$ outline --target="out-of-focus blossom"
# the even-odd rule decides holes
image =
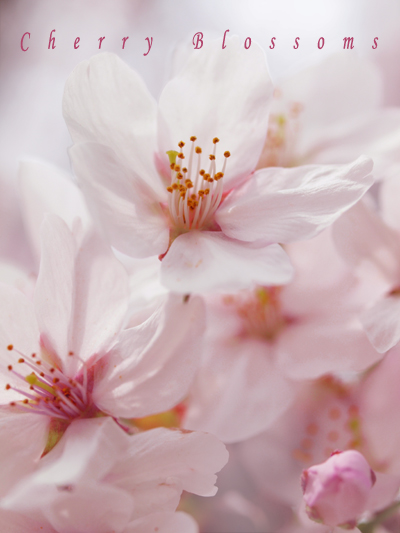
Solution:
[[[102,411],[115,417],[140,417],[168,409],[176,404],[186,394],[196,368],[200,352],[199,338],[204,328],[203,304],[198,297],[185,301],[172,295],[146,322],[137,327],[124,330],[128,300],[127,274],[110,250],[94,233],[79,235],[79,227],[72,233],[62,220],[53,215],[48,215],[43,226],[43,243],[41,265],[35,290],[33,303],[16,288],[1,285],[2,304],[0,320],[1,355],[2,359],[0,378],[4,388],[1,397],[2,405],[8,405],[11,411],[41,414],[58,421],[53,429],[57,431],[76,418],[98,416]]]
[[[50,525],[59,533],[108,533],[112,531],[119,533],[148,532],[166,519],[165,532],[176,531],[181,533],[196,532],[194,521],[185,515],[171,516],[178,504],[182,490],[204,496],[212,496],[217,492],[215,475],[226,463],[228,454],[223,444],[214,437],[203,433],[174,431],[161,428],[129,436],[108,418],[78,421],[69,427],[58,445],[42,459],[38,468],[34,473],[23,478],[0,503],[1,509],[40,518]]]
[[[191,55],[179,74],[166,85],[161,96],[158,110],[141,79],[115,56],[106,54],[97,56],[77,67],[67,82],[64,98],[64,114],[75,145],[70,152],[74,168],[91,210],[111,243],[122,252],[135,257],[160,256],[162,260],[161,279],[169,289],[181,292],[204,291],[213,289],[234,290],[256,283],[267,285],[280,285],[289,281],[293,269],[279,244],[309,238],[329,225],[344,211],[356,202],[372,184],[370,160],[362,158],[346,166],[306,166],[293,169],[264,169],[252,175],[260,155],[267,131],[272,88],[262,51],[254,44],[248,51],[241,47],[237,38],[228,39],[226,50],[222,50],[218,41]],[[224,164],[219,163],[221,151],[224,155]]]
[[[362,514],[366,509],[371,490],[376,480],[375,474],[362,454],[354,450],[349,450],[344,452],[335,452],[326,462],[310,467],[303,471],[301,482],[304,500],[306,504],[306,512],[310,519],[332,526],[340,526],[350,529],[354,528]]]
[[[266,143],[257,167],[274,166],[294,166],[313,163],[328,164],[349,163],[361,154],[366,154],[374,160],[374,175],[379,179],[396,174],[400,169],[400,109],[382,107],[383,94],[382,83],[378,70],[372,63],[356,55],[347,53],[342,51],[320,63],[297,74],[281,82],[275,90]]]
[[[297,385],[293,380],[315,379],[329,373],[355,372],[364,370],[379,360],[381,356],[371,345],[357,317],[371,297],[370,278],[356,277],[337,252],[331,237],[331,232],[327,230],[310,241],[290,244],[287,250],[296,270],[294,281],[283,287],[259,287],[252,291],[244,291],[220,297],[210,296],[207,301],[208,325],[203,359],[187,402],[187,410],[183,422],[185,427],[210,431],[227,442],[245,439],[266,429],[284,412],[294,398]]]
[[[378,289],[378,293],[367,303],[369,304],[360,317],[366,332],[371,342],[379,352],[383,353],[398,343],[400,339],[400,324],[399,320],[400,306],[399,290],[400,284],[400,234],[398,228],[389,227],[373,209],[361,201],[335,223],[334,230],[335,240],[339,251],[353,269],[359,269],[368,265],[373,268],[375,274],[372,282]]]
[[[369,445],[373,442],[365,432],[368,422],[362,407],[364,402],[362,388],[357,384],[346,384],[336,379],[326,377],[301,387],[293,405],[266,432],[245,442],[240,444],[243,458],[251,475],[260,488],[289,504],[300,507],[302,499],[299,481],[302,471],[328,459],[335,450],[356,450],[364,455],[376,474],[376,481],[368,502],[368,509],[371,514],[386,507],[392,503],[400,487],[400,477],[394,468],[388,470],[383,467],[380,457]],[[378,425],[374,428],[379,431]]]

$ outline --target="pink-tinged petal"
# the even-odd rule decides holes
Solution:
[[[189,514],[181,512],[177,512],[175,513],[155,513],[137,520],[131,523],[124,529],[123,533],[149,533],[153,531],[160,533],[198,533],[199,529],[197,524],[193,518]]]
[[[20,394],[11,390],[5,390],[5,384],[10,383],[21,388],[24,384],[7,369],[8,365],[17,365],[17,369],[21,374],[26,375],[32,371],[24,365],[18,365],[17,360],[22,356],[13,351],[10,351],[6,348],[11,345],[25,356],[29,356],[33,353],[37,353],[40,349],[39,340],[40,335],[32,303],[27,297],[18,290],[12,287],[0,283],[0,358],[0,403],[7,404],[11,401],[21,399]]]
[[[74,275],[76,244],[72,235],[65,222],[55,215],[47,214],[42,225],[42,249],[40,270],[35,290],[34,301],[36,313],[42,340],[47,350],[62,360],[68,360],[69,344],[69,327],[73,311],[74,297]]]
[[[176,487],[201,496],[213,496],[217,492],[215,473],[222,469],[228,459],[228,453],[225,447],[217,438],[210,434],[161,428],[157,428],[136,435],[130,439],[130,445],[128,455],[121,458],[120,462],[113,469],[112,474],[115,485],[129,492],[141,490],[141,486],[162,486],[171,484]],[[156,489],[153,496],[149,492],[149,498],[157,498]]]
[[[345,211],[357,202],[374,182],[370,173],[372,169],[372,161],[362,156],[351,164],[322,166],[310,165],[291,168],[268,168],[257,171],[246,184],[229,195],[216,214],[216,220],[224,233],[230,237],[246,241],[255,241],[263,238],[269,242],[288,242],[310,238],[331,224]]]
[[[319,137],[314,146],[310,147],[310,151],[303,157],[308,161],[321,164],[339,163],[344,164],[351,162],[362,153],[374,160],[374,177],[378,180],[388,176],[398,175],[400,164],[399,150],[400,146],[400,110],[394,109],[383,109],[373,113],[369,113],[351,121],[339,124],[335,127],[330,127],[323,138]]]
[[[381,356],[372,346],[357,320],[352,317],[339,315],[340,310],[336,314],[326,317],[318,317],[290,325],[279,337],[277,347],[278,361],[282,372],[292,379],[315,379],[325,374],[339,372],[359,372],[364,370],[381,359]]]
[[[7,511],[0,509],[0,523],[4,532],[15,533],[59,533],[45,520],[47,519],[35,517],[30,513],[26,514],[26,515],[10,511]]]
[[[371,511],[380,511],[394,502],[400,488],[400,477],[381,473],[375,471],[376,481],[371,491],[367,504],[367,509]]]
[[[139,75],[131,69],[116,55],[106,53],[96,55],[89,60],[81,62],[74,70],[66,82],[63,100],[63,114],[74,143],[92,141],[107,145],[114,149],[121,163],[135,169],[142,179],[152,185],[158,193],[162,192],[162,185],[154,167],[154,154],[156,146],[156,121],[157,105]]]
[[[380,74],[376,66],[367,60],[351,54],[347,55],[339,52],[321,62],[298,73],[279,84],[279,88],[283,99],[292,104],[299,103],[302,107],[300,118],[303,127],[298,138],[298,148],[301,155],[319,145],[322,138],[328,137],[333,127],[340,123],[351,124],[354,118],[362,116],[377,108],[382,98],[382,84]],[[361,149],[355,157],[365,152]]]
[[[39,467],[33,474],[24,478],[2,501],[2,508],[22,512],[42,512],[59,533],[98,532],[107,533],[112,530],[122,531],[130,519],[133,511],[133,501],[129,494],[109,483],[102,483],[103,479],[115,463],[121,458],[128,447],[130,439],[110,418],[78,420],[72,423],[57,446],[40,462]]]
[[[69,331],[69,350],[78,356],[83,362],[96,354],[100,356],[114,343],[124,321],[128,303],[128,276],[122,264],[116,259],[111,250],[96,234],[92,233],[86,236],[79,248],[75,261],[74,284],[74,302]],[[67,365],[75,358],[69,357]]]
[[[136,173],[126,168],[118,158],[116,153],[108,147],[94,143],[86,143],[73,146],[70,150],[71,160],[80,185],[86,197],[91,213],[112,245],[121,252],[134,257],[144,257],[163,254],[167,249],[169,240],[168,220],[164,214],[157,198],[148,186],[139,179]],[[165,198],[168,193],[165,189]]]
[[[40,458],[44,450],[47,440],[50,420],[49,417],[32,414],[19,413],[15,414],[7,413],[0,413],[0,430],[2,437],[0,440],[0,469],[1,473],[0,482],[0,495],[3,496],[25,476],[29,475],[35,469]]]
[[[89,227],[90,219],[83,196],[68,174],[54,166],[31,160],[21,162],[19,172],[22,207],[22,211],[26,230],[30,236],[30,240],[38,261],[40,257],[40,229],[45,213],[54,213],[61,217],[72,230],[73,222],[76,217],[80,218],[85,228]]]
[[[220,232],[192,231],[179,236],[172,244],[167,254],[162,261],[161,272],[161,282],[172,291],[184,293],[194,292],[203,292],[215,290],[232,291],[250,286],[256,283],[264,285],[281,285],[289,282],[293,274],[293,270],[288,257],[284,251],[279,245],[259,246],[231,239]]]
[[[377,273],[376,278],[381,277],[387,290],[400,279],[400,245],[397,233],[387,226],[376,212],[363,201],[357,204],[339,218],[333,227],[333,237],[338,250],[343,257],[352,267],[356,267],[365,262],[371,263]]]
[[[73,488],[72,491],[59,489],[59,495],[55,501],[44,508],[43,513],[58,533],[99,533],[122,532],[130,519],[134,508],[134,503],[129,494],[110,485],[102,484],[83,483]]]
[[[207,351],[207,358],[198,373],[188,401],[188,410],[183,421],[183,427],[194,430],[206,431],[214,434],[223,441],[229,443],[243,440],[253,436],[269,427],[279,415],[281,415],[290,404],[294,396],[295,386],[283,377],[281,372],[275,368],[273,360],[273,348],[266,342],[248,339],[233,339],[216,342]]]
[[[208,159],[208,154],[212,154],[213,148],[212,139],[217,136],[220,140],[217,147],[217,164],[220,156],[227,150],[231,153],[224,179],[226,185],[231,188],[254,170],[264,144],[268,125],[268,112],[272,97],[272,83],[269,76],[263,51],[255,42],[247,51],[237,36],[227,40],[226,49],[222,50],[222,40],[205,43],[203,49],[193,52],[183,68],[165,87],[160,97],[159,130],[159,139],[160,153],[164,154],[168,150],[175,150],[180,141],[188,142],[191,136],[197,136],[196,144],[203,149],[203,158]]]
[[[363,385],[361,399],[360,414],[362,421],[363,434],[373,457],[379,466],[384,468],[387,473],[400,475],[400,412],[399,408],[400,400],[400,389],[399,385],[400,373],[400,350],[398,346],[389,351],[381,362],[368,376]]]
[[[384,353],[398,343],[400,339],[400,295],[390,295],[378,301],[371,309],[364,312],[361,318],[363,326],[370,341],[379,353]]]
[[[384,180],[380,185],[380,203],[382,211],[382,216],[386,223],[397,231],[400,231],[400,217],[398,200],[400,196],[400,180],[397,173],[393,178]]]
[[[167,302],[141,326],[125,331],[116,347],[108,356],[108,371],[94,387],[93,398],[99,408],[115,416],[128,417],[142,417],[169,409],[178,403],[187,393],[200,362],[202,346],[201,340],[205,326],[205,316],[204,305],[200,297],[193,297],[188,300],[179,296],[170,296]]]

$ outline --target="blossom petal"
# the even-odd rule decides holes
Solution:
[[[61,170],[51,165],[32,160],[21,161],[19,173],[22,206],[25,225],[38,260],[40,259],[40,228],[45,212],[54,213],[61,217],[71,229],[75,218],[79,216],[85,228],[89,227],[90,217],[82,194],[69,176]]]
[[[184,293],[217,290],[229,291],[248,287],[255,283],[266,285],[280,285],[291,281],[293,270],[288,257],[282,248],[278,245],[264,246],[260,247],[228,238],[220,232],[192,231],[179,236],[174,242],[162,262],[161,269],[161,282],[172,291]]]
[[[33,414],[19,413],[15,414],[7,413],[0,413],[0,431],[3,437],[0,441],[0,468],[1,472],[0,485],[0,495],[3,496],[10,488],[21,480],[25,476],[34,471],[45,447],[48,435],[50,421],[49,417]],[[29,438],[22,438],[23,435],[29,435]]]
[[[400,295],[390,295],[378,301],[371,309],[363,313],[361,319],[363,326],[370,341],[379,353],[383,353],[397,344],[400,340]]]
[[[21,399],[20,394],[12,390],[5,390],[5,385],[14,381],[14,385],[21,389],[22,384],[20,380],[7,370],[7,365],[16,365],[20,355],[8,350],[7,346],[11,345],[25,356],[29,356],[33,353],[38,353],[40,349],[39,341],[40,335],[33,306],[30,300],[18,290],[12,287],[0,283],[0,297],[1,301],[0,312],[0,355],[1,359],[0,368],[0,403],[7,404],[12,401]],[[19,372],[24,375],[31,373],[30,369],[24,365],[20,365]]]
[[[244,440],[257,434],[269,427],[278,416],[289,406],[294,394],[294,384],[286,380],[274,366],[272,348],[265,341],[232,339],[230,341],[214,342],[207,352],[207,358],[198,373],[188,401],[189,406],[183,422],[183,427],[190,429],[210,432],[226,443]]]
[[[167,250],[169,238],[168,223],[157,198],[147,186],[138,178],[137,174],[123,166],[112,149],[95,143],[86,143],[73,146],[70,150],[71,160],[80,185],[85,195],[92,214],[111,244],[120,251],[134,257],[146,257],[152,255],[160,255]],[[168,193],[164,189],[165,197]]]
[[[47,349],[54,357],[58,357],[64,360],[68,360],[69,344],[68,332],[73,309],[74,287],[74,266],[76,250],[76,244],[72,234],[64,221],[55,215],[47,214],[42,225],[42,249],[40,269],[34,295],[34,303],[42,341]]]
[[[228,459],[228,453],[225,447],[217,438],[210,434],[177,430],[171,430],[164,428],[157,428],[136,435],[130,442],[129,453],[128,457],[124,456],[113,469],[113,478],[117,486],[129,492],[140,491],[141,486],[153,485],[161,485],[165,482],[180,485],[182,490],[203,496],[213,496],[218,491],[215,486],[216,478],[215,474],[225,465]],[[135,475],[130,474],[135,471]]]
[[[282,371],[289,377],[293,379],[314,379],[326,374],[334,372],[360,372],[378,361],[382,357],[371,345],[357,321],[346,321],[345,317],[337,316],[333,314],[327,318],[318,318],[289,326],[284,333],[279,337],[277,349],[279,365]]]
[[[358,266],[363,262],[369,262],[374,268],[376,282],[380,276],[382,288],[388,290],[399,282],[400,276],[399,264],[400,260],[400,246],[397,233],[385,224],[377,213],[363,201],[357,204],[339,218],[333,227],[333,236],[337,249],[343,257],[353,268]]]
[[[74,70],[66,82],[63,100],[63,114],[74,143],[92,141],[107,145],[115,151],[122,164],[136,170],[140,177],[160,192],[163,188],[154,167],[154,153],[156,146],[156,121],[157,105],[139,75],[125,64],[117,55],[107,53],[96,55],[89,60],[81,62]]]
[[[85,483],[74,487],[71,493],[63,491],[53,504],[44,509],[44,514],[54,528],[59,533],[107,533],[111,531],[122,532],[130,519],[133,508],[133,502],[129,494],[110,485]]]
[[[291,168],[269,168],[257,171],[244,186],[231,193],[222,204],[216,214],[216,220],[225,234],[233,238],[251,242],[260,239],[264,239],[271,243],[278,242],[287,242],[310,238],[331,224],[346,210],[356,203],[374,182],[370,173],[372,169],[372,161],[361,157],[351,164],[322,166],[310,165]]]
[[[255,43],[246,51],[238,37],[227,39],[226,49],[222,50],[222,40],[205,43],[202,50],[193,52],[179,74],[167,83],[161,95],[159,105],[159,146],[162,154],[168,150],[176,149],[180,141],[188,142],[191,136],[197,136],[196,145],[201,147],[206,158],[212,153],[213,147],[212,141],[214,137],[219,137],[217,156],[228,150],[231,154],[224,179],[226,185],[232,187],[254,170],[264,144],[268,126],[268,112],[272,97],[272,83],[269,76],[263,51]]]
[[[198,297],[193,297],[187,300],[177,296],[171,296],[168,300],[143,326],[126,330],[117,346],[108,356],[108,371],[94,387],[93,398],[99,408],[113,415],[129,418],[142,417],[167,410],[175,405],[186,395],[200,361],[201,349],[201,339],[205,325],[205,315],[203,301]]]
[[[122,264],[116,259],[111,250],[95,233],[89,233],[83,241],[80,247],[75,260],[74,299],[74,305],[69,334],[69,347],[71,351],[84,361],[96,354],[101,356],[115,340],[123,324],[128,305],[128,276]]]
[[[134,521],[125,528],[123,533],[148,533],[151,531],[157,531],[157,533],[198,533],[199,529],[197,524],[193,518],[189,514],[181,512],[170,513],[164,512],[166,513],[154,513]]]

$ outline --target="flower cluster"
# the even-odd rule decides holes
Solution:
[[[211,533],[237,521],[234,532],[329,533],[339,528],[379,533],[395,533],[399,524],[400,452],[399,410],[400,344],[400,225],[399,210],[400,116],[397,110],[380,107],[379,75],[367,61],[341,54],[273,87],[262,49],[254,42],[248,50],[233,36],[222,50],[221,41],[211,42],[182,58],[156,103],[139,75],[114,54],[102,53],[78,65],[66,82],[62,109],[72,140],[69,152],[74,178],[44,163],[25,159],[20,168],[19,236],[27,252],[17,266],[3,253],[0,274],[0,403],[1,449],[0,518],[3,531],[63,533]],[[216,474],[223,468],[218,496],[216,492]]]

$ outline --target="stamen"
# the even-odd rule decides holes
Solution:
[[[227,158],[231,156],[229,151],[224,152],[224,161],[222,171],[217,172],[216,165],[216,146],[219,140],[216,136],[213,140],[213,153],[209,154],[210,166],[208,172],[201,168],[202,148],[195,145],[196,137],[192,135],[188,167],[181,170],[180,165],[175,163],[177,157],[182,160],[186,157],[182,148],[186,145],[182,140],[178,145],[182,152],[167,151],[171,164],[171,184],[166,188],[169,193],[168,204],[172,223],[180,230],[187,231],[191,229],[201,229],[212,225],[212,217],[222,201],[223,188],[222,179],[226,170]],[[197,165],[193,160],[194,154],[197,154]],[[191,195],[187,191],[191,189]],[[184,183],[181,182],[185,178]]]

